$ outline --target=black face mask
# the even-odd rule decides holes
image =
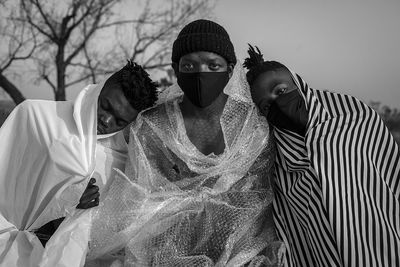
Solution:
[[[271,105],[268,113],[267,118],[273,125],[279,128],[283,128],[297,133],[303,136],[305,135],[307,122],[308,122],[308,113],[306,109],[304,100],[300,94],[297,89],[290,92],[282,95],[278,97],[276,101]]]
[[[180,87],[191,102],[196,106],[202,108],[209,106],[221,93],[229,80],[229,72],[205,72],[187,73],[179,72],[177,78],[177,82]]]

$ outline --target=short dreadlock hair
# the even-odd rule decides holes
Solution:
[[[110,77],[105,83],[105,86],[109,84],[119,84],[122,89],[124,94],[131,106],[139,112],[150,107],[154,105],[158,98],[157,93],[157,87],[156,83],[151,80],[148,73],[143,69],[143,67],[130,60],[129,59],[127,63],[123,68],[112,75]]]
[[[249,57],[244,60],[243,66],[249,70],[246,74],[246,76],[247,80],[250,85],[256,80],[259,75],[265,72],[270,71],[274,71],[282,68],[288,70],[286,66],[279,62],[275,61],[264,61],[263,54],[262,54],[257,46],[255,46],[255,48],[249,44],[248,43],[249,47],[248,51]]]

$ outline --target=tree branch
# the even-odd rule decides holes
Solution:
[[[71,33],[82,21],[88,17],[91,12],[92,5],[93,5],[95,0],[91,0],[86,9],[86,10],[77,21],[72,24],[67,30],[66,27],[70,19],[75,18],[77,10],[79,9],[80,4],[82,4],[82,2],[74,3],[74,5],[72,15],[70,15],[64,18],[62,23],[64,31],[63,37],[67,39],[68,39]]]
[[[92,76],[92,73],[90,73],[88,74],[83,76],[77,79],[66,84],[66,87],[68,87],[75,84],[82,82],[88,79]]]
[[[32,18],[30,14],[30,10],[28,9],[27,8],[24,0],[22,0],[21,3],[22,8],[26,17],[26,21],[34,28],[39,32],[48,38],[52,41],[56,43],[58,41],[56,35],[53,36],[49,33],[44,30],[40,26],[33,22]],[[15,19],[18,20],[22,22],[24,22],[24,20],[20,18]]]
[[[147,0],[144,6],[137,5],[142,9],[137,17],[124,17],[113,8],[122,0],[72,0],[64,2],[59,6],[51,1],[39,0],[20,0],[21,17],[15,16],[14,20],[28,24],[31,32],[37,34],[37,43],[26,40],[31,46],[20,43],[15,40],[12,47],[10,45],[8,56],[14,60],[25,60],[31,56],[38,65],[37,77],[49,84],[58,99],[65,97],[65,88],[89,79],[95,83],[102,74],[111,73],[128,57],[140,62],[146,70],[169,67],[170,63],[167,57],[171,50],[172,39],[180,28],[190,19],[194,18],[209,7],[210,0],[169,0],[156,8],[152,1]],[[116,34],[110,38],[109,32],[114,29]],[[99,41],[106,34],[107,41]],[[12,63],[4,62],[8,66]]]
[[[14,61],[25,60],[32,57],[33,54],[37,47],[37,43],[35,34],[31,30],[32,37],[25,40],[25,25],[22,25],[22,27],[19,31],[19,34],[14,32],[18,31],[15,26],[11,31],[15,34],[10,34],[9,38],[11,38],[10,42],[9,40],[8,56],[4,63],[0,64],[0,72],[2,72],[8,68]],[[29,43],[33,42],[29,51],[24,55],[18,54],[26,51],[23,51]],[[13,49],[13,40],[18,44]],[[8,34],[3,34],[6,36]]]
[[[86,44],[83,50],[84,50],[84,52],[85,58],[87,62],[90,72],[90,75],[92,79],[92,83],[95,84],[96,84],[96,77],[95,70],[95,66],[92,65],[92,61],[89,55],[89,53],[87,49]]]
[[[171,66],[171,63],[159,63],[161,64],[149,65],[144,66],[144,69],[148,70],[152,69],[156,69],[164,67]]]
[[[87,42],[96,31],[98,29],[98,25],[100,21],[103,14],[100,9],[99,12],[100,13],[97,13],[91,26],[91,27],[88,32],[84,32],[84,38],[83,40],[75,49],[68,57],[67,55],[66,61],[65,59],[66,64],[70,64],[73,58],[77,56],[81,50],[85,47]]]
[[[47,74],[44,73],[40,76],[49,84],[55,94],[57,91],[57,87],[55,85],[50,79]]]
[[[25,98],[23,95],[13,83],[4,76],[2,72],[0,72],[0,87],[4,89],[6,91],[16,104],[18,104],[25,100]]]
[[[115,21],[108,23],[103,24],[98,27],[100,29],[115,26],[121,25],[128,24],[145,23],[150,24],[153,22],[144,22],[140,20],[133,19],[131,20],[123,20]]]
[[[56,39],[57,37],[57,33],[53,27],[53,26],[49,20],[49,15],[44,12],[41,5],[38,0],[32,1],[33,0],[29,1],[34,4],[37,8],[39,12],[45,23],[50,30],[52,34]]]

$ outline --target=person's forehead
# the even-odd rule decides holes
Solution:
[[[253,86],[256,87],[262,86],[271,85],[279,80],[279,76],[275,70],[270,70],[272,71],[267,71],[260,74],[258,76],[254,82]]]
[[[279,69],[277,70],[272,70],[261,73],[257,78],[254,83],[254,86],[261,86],[259,85],[268,86],[272,86],[278,83],[283,83],[281,82],[290,83],[292,79],[290,74],[288,73],[283,69]]]
[[[109,88],[103,96],[104,97],[108,99],[109,103],[112,107],[116,114],[116,115],[120,115],[122,117],[128,118],[137,111],[131,106],[131,105],[125,95],[120,85],[113,85],[113,86]]]
[[[223,57],[215,53],[206,51],[196,51],[182,56],[180,60],[197,60],[195,61],[202,60],[225,60]]]

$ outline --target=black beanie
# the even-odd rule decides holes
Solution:
[[[192,22],[186,25],[180,32],[173,44],[172,55],[172,62],[179,63],[180,58],[185,55],[193,52],[202,51],[213,52],[225,58],[227,62],[236,64],[236,58],[233,45],[230,40],[229,36],[225,29],[220,25],[212,21],[200,19]]]

